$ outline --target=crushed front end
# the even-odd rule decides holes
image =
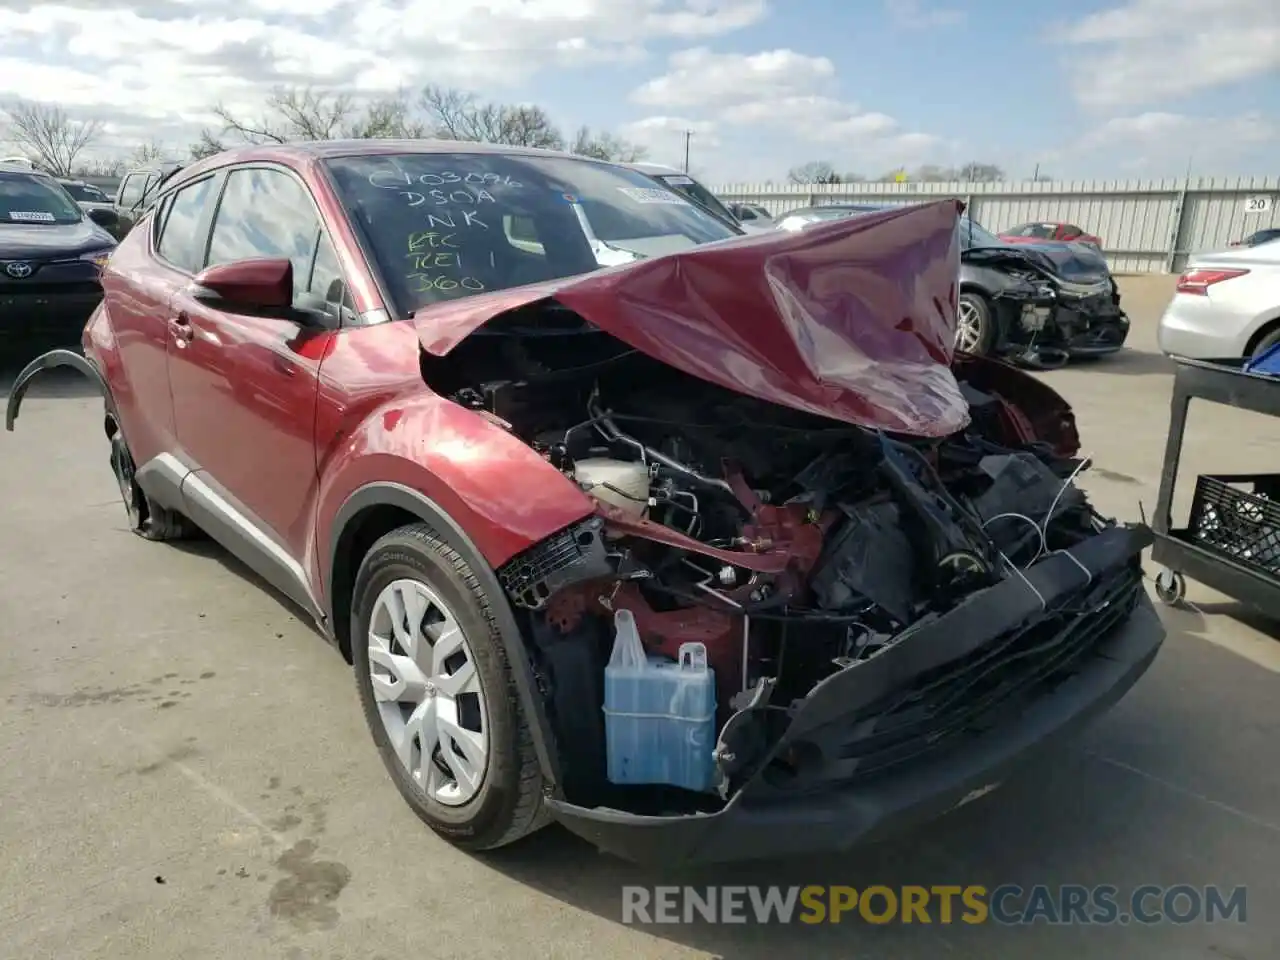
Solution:
[[[1037,368],[1057,368],[1072,359],[1104,355],[1120,350],[1126,341],[1131,323],[1121,307],[1118,285],[1105,268],[1105,262],[1064,270],[1062,265],[1033,249],[1009,248],[982,248],[966,253],[966,263],[980,264],[984,269],[998,270],[1006,282],[990,297],[1004,335],[998,351],[1025,366]],[[1077,259],[1058,255],[1069,266]]]
[[[1164,636],[1143,591],[1140,556],[1150,532],[1099,517],[1075,482],[1084,468],[1069,408],[1047,387],[1001,363],[963,357],[954,368],[970,413],[968,427],[942,439],[895,435],[786,408],[693,379],[604,337],[587,335],[568,358],[564,338],[540,353],[537,338],[498,349],[491,340],[477,346],[473,358],[507,356],[507,377],[466,384],[470,361],[423,366],[429,383],[517,434],[598,502],[595,514],[504,564],[497,572],[522,627],[560,762],[560,780],[548,804],[557,820],[602,848],[634,860],[716,861],[837,849],[946,809],[989,787],[1029,748],[1093,716],[1121,697],[1151,663]],[[638,633],[646,668],[677,670],[691,649],[706,657],[714,715],[701,715],[666,672],[645,707],[616,690],[624,627]],[[706,777],[689,774],[705,761]]]

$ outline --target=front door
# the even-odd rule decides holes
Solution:
[[[318,312],[307,319],[262,316],[211,305],[184,288],[172,300],[169,375],[178,441],[188,462],[197,472],[195,492],[207,497],[210,490],[227,509],[227,522],[241,524],[240,534],[247,534],[279,556],[282,550],[297,571],[306,552],[307,518],[314,508],[317,474],[313,432],[320,360],[333,326]],[[278,166],[249,166],[228,172],[210,232],[206,266],[264,257],[288,257],[294,264],[295,293],[301,301],[311,289],[327,290],[337,277],[337,265],[310,192],[294,174]]]

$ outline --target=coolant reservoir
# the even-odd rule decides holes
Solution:
[[[649,470],[647,464],[606,458],[588,458],[575,462],[574,467],[574,478],[589,496],[622,510],[631,517],[642,518],[646,513],[649,505],[650,483]]]

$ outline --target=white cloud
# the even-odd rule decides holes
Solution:
[[[714,122],[677,116],[655,115],[621,125],[619,134],[631,142],[645,146],[653,161],[679,166],[684,155],[686,132],[690,137],[690,149],[702,155],[719,149],[723,145]]]
[[[778,101],[819,88],[826,88],[836,76],[834,64],[826,57],[812,57],[787,49],[780,49],[751,54],[717,54],[703,46],[671,54],[668,64],[668,72],[648,81],[634,91],[631,98],[635,103],[652,106],[717,108],[767,100]]]
[[[478,90],[510,100],[521,92],[519,84],[541,70],[642,59],[649,43],[677,40],[691,43],[750,25],[766,15],[766,0],[455,0],[444,5],[430,0],[245,0],[238,4],[204,0],[6,0],[0,11],[0,100],[33,96],[62,105],[76,115],[104,118],[121,141],[146,139],[160,131],[188,140],[212,119],[208,109],[219,101],[238,114],[256,115],[271,87],[284,84],[307,84],[359,93],[382,94],[431,82]]]
[[[1078,101],[1093,108],[1117,108],[1141,106],[1257,77],[1280,69],[1280,3],[1275,0],[1133,0],[1057,28],[1056,39],[1075,48],[1063,61]]]
[[[630,98],[637,104],[680,111],[681,115],[712,123],[724,140],[735,130],[743,143],[754,141],[754,150],[770,149],[782,138],[801,151],[826,152],[836,158],[839,169],[865,168],[878,172],[902,164],[913,165],[927,160],[941,145],[936,136],[903,130],[897,119],[838,97],[836,68],[831,60],[786,49],[774,49],[751,54],[713,52],[704,46],[671,54],[666,73],[653,78],[634,90]],[[693,121],[682,119],[673,122],[689,126]],[[654,124],[666,117],[653,117]]]
[[[1045,163],[1077,167],[1099,157],[1109,160],[1108,167],[1130,176],[1164,177],[1181,175],[1189,169],[1193,175],[1226,175],[1238,171],[1241,162],[1270,147],[1280,147],[1280,119],[1259,114],[1248,114],[1231,117],[1209,117],[1152,111],[1109,119],[1086,133],[1070,146],[1044,155]]]
[[[903,29],[922,30],[956,26],[966,21],[967,15],[963,9],[947,7],[933,7],[917,0],[885,0],[885,10],[892,23]]]

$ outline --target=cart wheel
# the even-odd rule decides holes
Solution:
[[[1163,603],[1170,605],[1177,605],[1186,597],[1186,582],[1184,576],[1180,573],[1163,567],[1155,579],[1156,594]]]

